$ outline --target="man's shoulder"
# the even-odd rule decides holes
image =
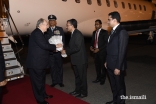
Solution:
[[[108,31],[102,28],[101,31],[102,32],[106,32]]]
[[[126,31],[121,25],[120,25],[116,28],[118,32],[119,31],[125,30]]]
[[[80,30],[76,29],[74,31],[75,35],[77,32],[77,34],[81,34],[82,36],[82,32]]]
[[[56,26],[56,29],[63,30],[63,28],[59,26]]]
[[[31,35],[35,35],[37,33],[42,33],[42,31],[38,28],[37,28],[33,30],[31,34]]]
[[[120,33],[121,31],[124,32],[122,31],[127,32],[125,29],[126,28],[123,28],[120,24],[118,30]]]

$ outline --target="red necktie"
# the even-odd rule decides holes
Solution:
[[[98,30],[97,30],[95,35],[94,48],[96,48],[96,46],[98,39],[97,34],[98,36]]]

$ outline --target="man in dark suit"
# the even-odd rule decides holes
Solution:
[[[62,59],[61,52],[59,52],[53,51],[55,52],[50,52],[50,61],[49,59],[50,67],[52,82],[53,83],[49,86],[53,87],[58,84],[61,86],[59,87],[64,87],[63,80],[63,64]],[[62,36],[62,41],[64,45],[65,43],[65,41],[64,32],[62,28],[63,27],[56,26],[57,22],[56,21],[57,19],[55,15],[49,15],[48,18],[50,27],[48,29],[46,33],[45,31],[45,37],[47,40],[47,41],[53,36]]]
[[[95,29],[97,30],[93,31],[93,32],[91,44],[90,49],[94,54],[94,60],[95,58],[94,62],[95,60],[96,73],[97,77],[96,75],[96,80],[92,82],[95,83],[100,82],[101,86],[102,85],[105,83],[106,75],[106,69],[104,65],[103,64],[105,63],[106,57],[106,48],[108,37],[108,32],[106,30],[102,29],[102,21],[98,19],[98,20],[95,21]]]
[[[48,43],[43,34],[47,29],[49,25],[48,25],[47,21],[41,18],[37,22],[36,28],[31,34],[29,40],[29,45],[27,59],[26,63],[29,70],[30,78],[32,85],[34,95],[38,104],[49,104],[48,102],[43,99],[48,98],[52,98],[52,95],[47,95],[45,89],[45,79],[46,73],[45,69],[48,67],[49,61],[48,63],[49,55],[49,51],[55,51],[56,49],[56,47],[62,47],[62,44],[53,45]]]
[[[125,104],[125,99],[121,99],[122,94],[123,95],[126,96],[126,89],[124,79],[124,75],[126,68],[127,70],[126,53],[128,41],[128,34],[126,30],[122,28],[122,26],[120,24],[120,14],[117,12],[110,12],[108,16],[108,22],[109,26],[113,28],[113,31],[112,29],[111,34],[108,39],[107,50],[107,56],[105,66],[107,67],[108,75],[109,73],[110,82],[112,90],[113,96],[113,101],[108,102],[105,104]]]
[[[3,54],[1,42],[0,43],[0,104],[3,102],[1,102],[2,100],[2,86],[4,86],[8,83],[7,82],[5,79],[5,66],[4,55]]]
[[[84,98],[82,97],[87,97],[88,93],[87,88],[87,56],[85,48],[84,39],[83,35],[82,34],[77,28],[77,21],[75,19],[71,19],[67,21],[67,30],[72,33],[71,36],[70,43],[69,41],[69,46],[67,49],[66,47],[66,51],[62,51],[62,54],[67,53],[65,54],[70,55],[72,65],[73,65],[75,76],[75,85],[76,87],[74,91],[68,94],[75,95],[75,97]]]

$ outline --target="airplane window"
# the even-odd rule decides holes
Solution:
[[[122,8],[126,9],[125,8],[125,6],[124,2],[120,2],[122,3]]]
[[[80,0],[75,0],[76,3],[80,3]]]
[[[114,1],[114,5],[116,9],[118,6],[116,1]]]
[[[61,0],[65,2],[68,0]]]
[[[98,5],[101,6],[102,5],[101,0],[97,0]]]
[[[128,3],[129,7],[129,9],[131,9],[131,5],[132,4]]]
[[[139,7],[141,11],[142,9],[141,5],[140,4]]]
[[[106,0],[106,3],[109,8],[110,6],[110,1],[108,0]]]
[[[134,3],[134,8],[136,11],[136,5]]]
[[[87,2],[90,6],[92,3],[92,1],[91,0],[87,0]]]
[[[146,11],[146,6],[144,4],[144,11]]]

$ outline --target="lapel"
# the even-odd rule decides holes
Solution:
[[[57,28],[56,25],[53,31],[54,33],[54,31],[58,29]]]
[[[69,44],[70,48],[73,43],[73,41],[75,34],[77,30],[76,28],[73,33],[73,35],[71,32],[71,36],[72,34]]]
[[[101,29],[98,36],[98,44],[102,33],[102,31],[103,29]]]
[[[99,41],[100,38],[99,37],[101,36],[102,30],[101,28],[99,35],[98,36],[98,43]],[[95,38],[96,34],[96,29],[93,34],[94,39],[93,37],[94,41],[95,41],[96,36]]]
[[[49,27],[49,33],[52,34],[53,34],[52,29],[51,31],[51,27]]]
[[[114,31],[110,38],[109,43],[110,43],[115,35],[117,35],[117,31],[120,29],[120,25],[118,25],[116,29]]]

